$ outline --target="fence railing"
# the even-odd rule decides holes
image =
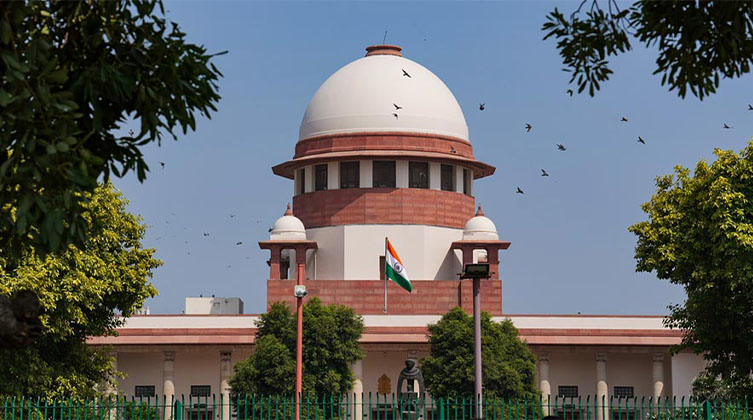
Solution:
[[[222,396],[136,397],[115,396],[95,399],[50,399],[39,397],[0,397],[1,420],[286,420],[294,418],[295,400],[293,395],[246,395],[227,399]],[[749,406],[747,399],[710,401],[687,398],[610,397],[601,399],[589,396],[528,400],[486,397],[481,404],[484,418],[492,420],[539,420],[546,416],[557,416],[565,420],[753,420],[753,406]],[[409,397],[378,394],[344,394],[340,395],[305,395],[301,397],[300,420],[476,420],[476,405],[472,397],[453,397],[435,398],[413,394]]]

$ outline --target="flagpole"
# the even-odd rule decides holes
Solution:
[[[384,254],[385,256],[384,277],[384,306],[383,311],[386,315],[387,311],[387,272],[386,268],[387,260],[387,247],[388,239],[386,236],[385,238]]]

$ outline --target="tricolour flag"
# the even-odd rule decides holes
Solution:
[[[399,257],[389,241],[388,239],[386,242],[385,269],[385,273],[387,277],[406,290],[412,292],[412,286],[407,273]]]

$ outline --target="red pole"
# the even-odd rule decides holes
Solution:
[[[303,326],[302,297],[297,297],[297,327],[296,350],[296,363],[295,404],[295,420],[300,420],[300,402],[302,391],[302,340]],[[297,269],[297,285],[303,285],[305,274],[305,249],[296,249]],[[302,252],[304,257],[302,258],[298,255]]]

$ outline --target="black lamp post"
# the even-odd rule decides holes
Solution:
[[[476,409],[475,419],[482,419],[483,415],[482,402],[482,364],[481,341],[481,320],[480,283],[481,279],[488,279],[490,276],[490,267],[488,263],[478,263],[474,264],[466,264],[460,279],[473,279],[473,309],[474,331],[474,361],[475,367],[474,371],[475,375],[474,382],[474,397]]]

